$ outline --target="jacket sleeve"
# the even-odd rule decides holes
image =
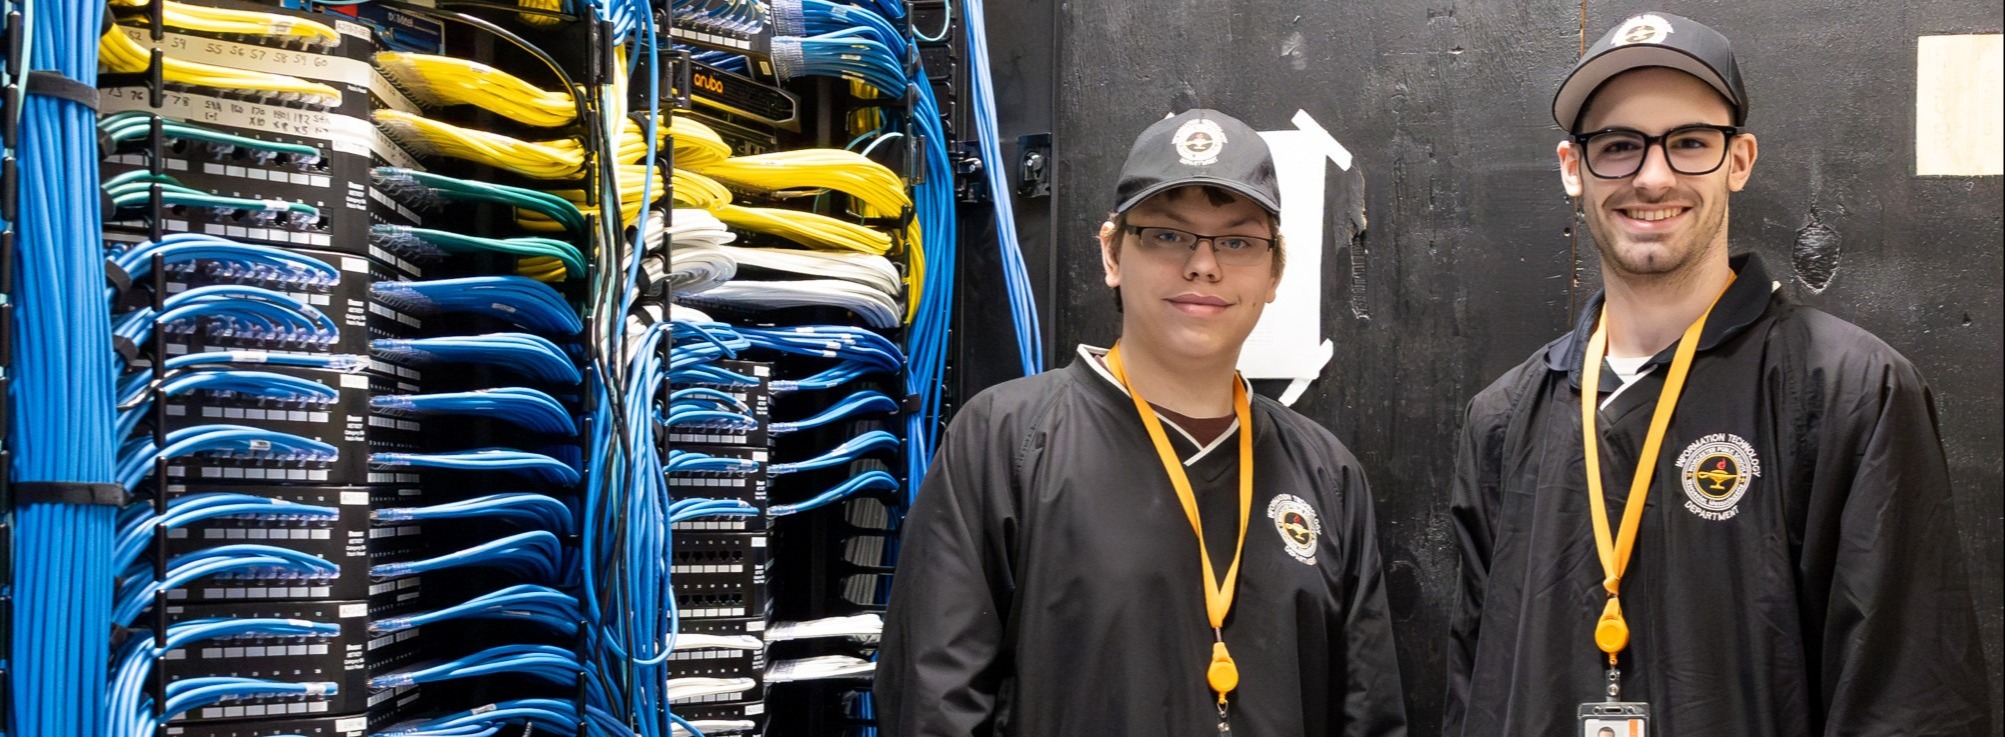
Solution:
[[[1466,413],[1458,443],[1454,473],[1450,486],[1450,514],[1460,550],[1460,570],[1455,606],[1450,615],[1450,636],[1447,648],[1447,684],[1443,718],[1443,736],[1463,737],[1474,667],[1481,614],[1489,578],[1493,540],[1492,526],[1499,494],[1502,447],[1508,416],[1508,402],[1495,387],[1472,400]],[[1485,728],[1479,725],[1471,734],[1483,734]],[[1511,379],[1507,375],[1497,386]]]
[[[1344,496],[1355,579],[1348,604],[1343,636],[1346,687],[1343,736],[1348,737],[1406,737],[1407,723],[1392,621],[1387,602],[1372,499],[1364,474],[1353,465],[1345,469],[1349,483]]]
[[[1990,735],[1986,676],[1950,491],[1950,481],[1930,394],[1916,369],[1898,357],[1847,388],[1834,389],[1815,434],[1815,475],[1809,500],[1799,575],[1805,583],[1804,606],[1811,642],[1806,643],[1819,684],[1826,737],[1875,737],[1895,735]]]
[[[1012,462],[1000,428],[991,427],[986,405],[978,396],[952,422],[905,522],[874,686],[881,724],[889,737],[987,737],[995,732],[998,690],[1010,672],[1004,628],[1014,588],[1007,542],[1013,526],[1005,501],[1012,498]]]

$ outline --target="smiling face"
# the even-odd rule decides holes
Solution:
[[[1246,264],[1220,264],[1215,254],[1216,242],[1200,241],[1194,250],[1144,246],[1134,228],[1172,228],[1205,236],[1247,236],[1268,240],[1276,237],[1273,216],[1253,201],[1212,188],[1189,186],[1168,190],[1132,207],[1121,219],[1123,228],[1112,222],[1103,225],[1101,236],[1106,285],[1118,289],[1123,312],[1122,343],[1146,346],[1156,354],[1198,362],[1235,358],[1268,302],[1274,300],[1280,277],[1279,246]]]
[[[1578,198],[1608,275],[1620,279],[1676,279],[1712,259],[1726,259],[1728,196],[1745,185],[1758,151],[1752,134],[1741,134],[1725,141],[1725,163],[1709,174],[1687,175],[1673,170],[1659,146],[1648,146],[1642,166],[1631,176],[1614,179],[1597,178],[1582,164],[1580,147],[1570,140],[1559,145],[1562,178],[1568,194]],[[1691,125],[1732,125],[1733,117],[1729,103],[1708,85],[1689,74],[1666,68],[1643,68],[1615,76],[1593,95],[1579,127],[1583,134],[1619,127],[1655,137]]]

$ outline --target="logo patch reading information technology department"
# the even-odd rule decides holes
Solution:
[[[1265,514],[1273,521],[1288,554],[1304,564],[1314,565],[1316,545],[1322,531],[1319,517],[1313,508],[1302,498],[1289,494],[1281,494],[1274,497]]]
[[[1674,31],[1667,20],[1660,16],[1652,14],[1633,16],[1622,25],[1615,35],[1614,46],[1644,43],[1661,43],[1667,35]]]
[[[1172,144],[1179,156],[1182,164],[1194,166],[1206,166],[1216,162],[1227,140],[1224,131],[1216,122],[1205,119],[1193,119],[1181,125],[1172,137]]]
[[[1754,480],[1761,472],[1759,460],[1752,445],[1738,435],[1722,433],[1703,436],[1688,446],[1679,456],[1676,461],[1681,470],[1682,485],[1687,496],[1686,509],[1701,518],[1717,521],[1729,520],[1739,512],[1737,506]]]

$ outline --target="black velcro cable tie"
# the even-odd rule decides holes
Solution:
[[[139,347],[135,342],[128,338],[114,335],[113,340],[113,347],[128,367],[138,367],[150,365],[150,363],[142,358]]]
[[[59,504],[105,506],[123,506],[127,500],[127,494],[120,484],[110,483],[57,482],[14,482],[10,488],[16,504]]]
[[[122,294],[131,289],[133,283],[132,276],[114,261],[107,260],[105,265],[107,284],[118,294]]]
[[[899,414],[912,414],[920,411],[922,404],[922,397],[918,394],[908,394],[899,403]]]
[[[52,70],[33,70],[28,73],[25,88],[26,94],[47,96],[71,101],[95,111],[99,108],[99,94],[96,88]]]

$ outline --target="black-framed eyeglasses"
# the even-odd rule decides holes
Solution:
[[[1632,129],[1614,128],[1572,136],[1589,171],[1600,179],[1620,179],[1635,175],[1642,167],[1652,146],[1661,149],[1670,168],[1675,172],[1687,175],[1710,174],[1722,166],[1728,151],[1728,142],[1741,133],[1738,127],[1722,125],[1693,125],[1674,129],[1658,136],[1651,136]]]
[[[1126,232],[1138,236],[1138,249],[1148,256],[1181,261],[1188,258],[1196,249],[1200,242],[1209,241],[1212,245],[1213,258],[1221,265],[1240,266],[1261,264],[1275,245],[1275,239],[1255,236],[1237,235],[1204,235],[1168,227],[1126,225]]]

